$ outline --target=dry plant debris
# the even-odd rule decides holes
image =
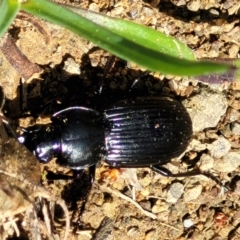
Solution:
[[[60,205],[61,205],[66,215],[66,226],[64,239],[66,240],[70,226],[70,222],[67,208],[63,200],[57,198],[41,186],[41,171],[39,162],[34,155],[14,138],[14,136],[7,136],[11,134],[6,132],[4,125],[9,128],[8,123],[3,123],[5,120],[4,116],[1,116],[0,133],[0,214],[0,239],[6,239],[12,235],[18,237],[22,236],[19,229],[19,222],[21,223],[25,222],[25,226],[21,226],[32,239],[42,239],[41,233],[42,234],[49,239],[52,239],[53,233],[51,225],[52,217],[45,210],[44,217],[44,222],[38,219],[36,210],[35,209],[35,197],[42,197],[54,201]]]
[[[70,209],[73,215],[71,220],[72,226],[69,239],[90,240],[103,228],[102,219],[111,219],[106,239],[143,239],[147,240],[190,239],[198,240],[240,239],[240,209],[239,153],[240,145],[240,91],[239,84],[204,84],[192,79],[185,79],[154,73],[140,77],[137,86],[143,94],[166,94],[183,100],[193,119],[195,131],[193,138],[185,154],[166,166],[173,172],[185,171],[197,164],[203,170],[213,171],[224,183],[229,183],[233,190],[224,194],[216,183],[204,177],[196,177],[177,179],[165,178],[146,169],[137,169],[136,174],[131,177],[121,173],[125,170],[110,173],[110,178],[106,178],[106,168],[98,168],[95,183],[89,196],[85,210],[80,215],[81,202],[77,197],[82,188],[81,184],[65,194],[71,201]],[[41,113],[35,108],[55,99],[65,107],[74,105],[95,106],[99,102],[95,98],[98,85],[105,73],[105,67],[109,54],[95,47],[90,43],[61,28],[40,20],[28,21],[26,16],[16,20],[11,30],[11,34],[21,52],[33,63],[41,66],[44,71],[40,79],[35,79],[26,83],[27,111]],[[83,1],[60,1],[107,14],[111,16],[125,18],[149,26],[178,38],[192,48],[197,58],[239,58],[240,39],[239,0],[211,1],[190,0],[130,1],[125,0],[117,1]],[[7,61],[4,56],[0,54],[0,82],[9,100],[6,105],[8,118],[18,117],[21,126],[27,126],[35,122],[34,117],[20,118],[19,95],[18,87],[20,76]],[[123,96],[128,86],[142,74],[141,69],[130,63],[126,64],[118,60],[107,75],[105,100],[115,101],[110,96]],[[44,186],[59,196],[65,187],[69,185],[69,181],[62,180],[46,181]],[[51,163],[41,168],[65,174],[69,171]],[[44,118],[38,118],[38,122],[44,122]],[[46,117],[49,113],[41,114]]]

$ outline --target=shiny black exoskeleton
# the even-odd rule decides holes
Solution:
[[[23,134],[19,137],[19,141],[29,148],[38,158],[42,162],[47,162],[56,156],[58,164],[73,169],[81,169],[94,165],[103,157],[108,164],[113,167],[149,167],[165,175],[171,176],[175,175],[162,169],[161,166],[184,152],[187,147],[192,136],[192,122],[186,110],[180,102],[166,97],[145,97],[132,100],[124,100],[117,102],[111,106],[105,108],[103,112],[99,112],[90,108],[78,107],[71,107],[58,112],[52,116],[52,123],[45,125],[37,125],[25,129]]]

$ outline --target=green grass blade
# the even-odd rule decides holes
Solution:
[[[200,76],[195,77],[198,81],[205,82],[211,84],[220,84],[226,82],[231,82],[231,83],[235,82],[239,83],[240,79],[240,60],[238,59],[224,59],[218,58],[214,60],[218,62],[232,63],[231,64],[236,67],[234,68],[233,68],[226,72],[219,74],[212,74]]]
[[[21,5],[22,9],[32,14],[62,26],[76,33],[94,43],[100,47],[125,60],[134,62],[141,66],[142,66],[151,71],[161,72],[167,74],[172,74],[182,76],[190,76],[206,74],[216,72],[221,73],[232,67],[226,64],[222,64],[210,62],[199,62],[176,58],[145,46],[128,39],[93,22],[76,14],[69,10],[52,2],[45,0],[28,0]]]
[[[14,0],[0,0],[0,37],[5,33],[15,18],[20,8],[20,4],[18,1]]]
[[[187,59],[190,60],[195,60],[195,57],[191,49],[185,44],[175,38],[172,37],[160,32],[148,27],[126,20],[118,18],[114,18],[98,13],[80,8],[74,8],[67,6],[69,9],[101,26],[106,28],[111,31],[125,38],[138,44],[142,45],[153,50],[161,52],[174,57]]]

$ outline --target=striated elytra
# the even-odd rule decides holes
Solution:
[[[144,97],[131,100],[123,100],[105,108],[103,112],[99,112],[90,108],[80,107],[74,107],[68,108],[56,113],[52,117],[52,123],[45,125],[37,125],[24,129],[24,133],[18,139],[35,154],[41,162],[47,162],[56,156],[58,164],[73,169],[82,169],[96,164],[103,157],[110,166],[117,167],[154,167],[154,170],[184,152],[187,147],[192,136],[192,122],[186,110],[180,102],[166,97]],[[164,172],[163,175],[170,175]]]
[[[122,101],[116,104],[115,107],[107,108],[104,112],[105,117],[109,123],[109,128],[105,130],[106,160],[107,163],[113,166],[120,167],[145,167],[151,165],[161,165],[169,161],[173,158],[178,156],[185,151],[192,136],[192,125],[191,120],[186,110],[180,102],[167,98],[138,98],[133,101]]]

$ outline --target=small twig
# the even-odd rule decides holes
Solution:
[[[165,226],[169,228],[179,232],[179,231],[183,231],[179,229],[174,227],[174,226],[161,222],[159,224],[163,226]]]
[[[34,74],[39,74],[43,71],[38,65],[31,62],[19,49],[8,32],[0,39],[0,48],[2,52],[6,58],[16,71],[26,80],[30,79]]]
[[[214,223],[214,221],[213,221],[208,225],[210,226],[208,226],[201,231],[206,232],[209,228],[210,230],[210,228]]]
[[[104,193],[104,191],[110,193],[111,193],[131,203],[135,206],[143,213],[147,216],[153,219],[157,219],[157,216],[156,215],[145,210],[136,202],[130,198],[120,192],[116,190],[112,189],[109,187],[102,185],[101,184],[100,188]]]
[[[47,228],[49,234],[53,234],[52,233],[51,221],[49,217],[49,213],[46,205],[46,202],[44,201],[42,209],[43,214],[44,218],[44,221]]]
[[[111,193],[125,200],[130,202],[135,206],[142,212],[147,216],[153,219],[157,219],[157,217],[156,215],[145,210],[136,202],[134,201],[130,198],[120,192],[116,190],[112,189],[109,187],[102,185],[100,187],[101,191]],[[179,232],[180,231],[182,231],[178,229],[173,226],[169,225],[162,222],[159,223],[159,224],[167,227]]]
[[[26,12],[20,11],[16,17],[18,19],[29,22],[43,35],[45,42],[47,45],[50,41],[50,39],[49,35],[45,29],[40,23],[41,23],[39,19],[36,18],[32,15]]]
[[[13,227],[17,237],[21,236],[20,235],[19,229],[16,223],[18,219],[19,218],[15,218],[11,220],[8,222],[12,227]]]
[[[92,231],[90,230],[77,230],[75,234],[82,235],[89,238],[90,239],[92,239]]]
[[[41,224],[39,222],[36,212],[34,208],[34,205],[30,205],[32,206],[27,209],[26,208],[26,212],[27,218],[29,222],[30,230],[32,238],[38,240],[42,240],[40,232]],[[46,232],[46,236],[47,234],[47,233],[44,227],[44,233]]]

